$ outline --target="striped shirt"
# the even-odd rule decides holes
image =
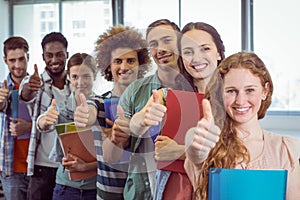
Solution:
[[[103,156],[103,150],[102,145],[104,140],[103,135],[100,130],[97,131],[93,129],[94,133],[94,142],[96,150],[98,164],[97,177],[97,199],[123,199],[124,186],[126,182],[128,167],[128,162],[116,163],[108,163],[104,161]],[[105,93],[100,96],[96,96],[89,98],[87,102],[89,105],[93,105],[97,109],[98,113],[97,119],[100,126],[105,126],[105,118],[104,103],[104,99],[113,98],[118,98],[118,96],[111,91]]]

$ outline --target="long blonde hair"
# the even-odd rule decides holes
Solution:
[[[212,106],[213,114],[216,119],[216,124],[221,127],[220,139],[215,146],[209,153],[207,158],[201,166],[198,185],[194,195],[197,197],[201,197],[202,200],[206,200],[208,197],[208,176],[210,168],[234,168],[241,163],[248,163],[250,160],[250,155],[247,149],[241,140],[238,138],[236,130],[232,120],[225,112],[224,104],[219,102],[223,93],[223,80],[225,75],[233,68],[245,68],[250,70],[253,74],[259,78],[263,87],[268,83],[270,87],[266,99],[262,101],[261,107],[258,112],[258,119],[261,119],[265,116],[266,112],[272,101],[273,85],[270,75],[264,63],[256,54],[248,52],[239,52],[228,57],[221,62],[207,87],[206,96],[210,101]],[[221,119],[225,115],[225,119]]]

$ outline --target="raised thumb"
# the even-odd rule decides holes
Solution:
[[[37,64],[34,64],[34,76],[39,76]]]
[[[79,95],[80,101],[82,106],[87,106],[86,98],[84,94],[80,93]]]
[[[6,90],[8,87],[7,80],[4,80],[3,85],[3,86]]]
[[[56,109],[56,100],[54,99],[52,99],[52,104],[51,102],[52,107]]]
[[[120,119],[124,119],[125,118],[124,113],[124,112],[123,108],[119,105],[117,105],[117,113]]]
[[[153,98],[153,102],[155,103],[159,103],[159,95],[157,90],[153,90],[152,92]]]
[[[204,118],[209,121],[214,121],[213,115],[212,113],[211,106],[209,100],[205,99],[202,100],[203,117]]]

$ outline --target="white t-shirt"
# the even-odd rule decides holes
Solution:
[[[58,168],[59,164],[59,163],[56,162],[49,159],[49,153],[50,153],[52,149],[54,144],[54,140],[56,139],[56,132],[55,130],[50,132],[45,133],[41,133],[41,142],[38,147],[35,162],[36,165],[51,167]],[[66,107],[67,97],[67,92],[65,88],[61,90],[59,88],[52,86],[52,90],[54,98],[55,98],[56,102],[58,108]]]

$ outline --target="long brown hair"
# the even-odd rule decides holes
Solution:
[[[178,48],[180,51],[181,58],[182,60],[181,44],[181,40],[183,35],[187,32],[193,30],[201,30],[206,32],[211,35],[212,39],[216,46],[221,58],[222,59],[218,60],[217,65],[219,65],[221,61],[225,58],[225,47],[222,40],[220,35],[216,29],[212,26],[209,24],[202,22],[191,22],[187,24],[186,24],[181,31],[181,34],[179,38],[178,39]],[[179,67],[183,75],[190,83],[194,88],[196,88],[194,85],[193,81],[193,77],[187,72],[184,66],[183,62],[181,62]]]
[[[195,194],[198,198],[200,196],[202,200],[207,200],[208,190],[208,176],[210,168],[234,168],[241,163],[248,163],[250,160],[250,156],[248,151],[242,141],[238,138],[236,129],[235,128],[232,120],[226,113],[225,121],[224,121],[219,140],[215,146],[210,152],[207,158],[202,165],[200,172],[198,185]],[[233,68],[244,68],[250,70],[255,76],[259,77],[262,86],[264,87],[266,83],[269,83],[269,90],[266,99],[262,101],[261,107],[258,112],[258,119],[262,119],[265,115],[272,101],[273,85],[271,77],[264,63],[256,54],[248,52],[239,52],[226,58],[221,62],[216,71],[207,88],[206,95],[210,100],[213,110],[216,109],[214,102],[220,95],[216,91],[223,93],[223,80],[226,74]],[[214,114],[214,117],[218,118],[218,116]],[[216,108],[221,110],[223,108]]]

